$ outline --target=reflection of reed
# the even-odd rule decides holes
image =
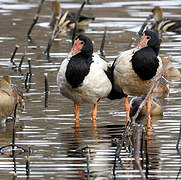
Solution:
[[[21,58],[18,68],[18,72],[19,71],[22,76],[23,74],[22,73],[22,69],[21,69],[23,61],[24,61],[25,53],[24,53]]]
[[[44,73],[44,80],[45,84],[44,82],[45,86],[45,92],[44,90],[45,98],[45,108],[48,107],[48,97],[49,91],[48,82],[48,78],[47,80],[48,73]]]
[[[26,163],[26,173],[27,177],[28,177],[30,173],[30,169],[29,162],[30,162],[29,158],[31,151],[30,146],[28,150],[20,146],[16,145],[15,139],[16,137],[16,112],[18,104],[17,102],[14,109],[13,121],[12,132],[12,137],[11,141],[13,141],[8,145],[4,145],[0,147],[0,152],[1,154],[5,154],[6,155],[5,153],[7,149],[7,148],[11,147],[11,154],[7,155],[10,157],[12,157],[12,159],[14,166],[13,165],[14,169],[14,172],[13,179],[16,179],[17,175],[16,159],[17,155],[24,153],[27,153],[28,151],[28,155],[27,158],[28,156]],[[17,151],[20,150],[20,152]]]
[[[15,144],[15,140],[16,128],[16,112],[18,104],[16,104],[14,111],[13,122],[13,124],[12,133],[13,131],[12,136],[12,143],[8,145],[1,146],[0,149],[1,154],[2,152],[2,150],[8,147],[12,147],[12,151],[15,151],[15,148],[21,149],[23,152],[27,152],[27,150],[22,147],[19,146]]]
[[[28,150],[28,151],[26,159],[26,173],[27,179],[29,177],[30,173],[30,159],[31,149],[29,145]]]

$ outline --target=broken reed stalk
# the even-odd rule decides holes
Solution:
[[[149,15],[144,22],[140,29],[138,33],[138,36],[141,37],[145,28],[152,17],[152,15]]]
[[[13,121],[13,127],[12,140],[12,151],[16,150],[14,149],[15,147],[15,140],[16,126],[16,112],[18,104],[16,103],[14,110]]]
[[[143,169],[144,161],[144,155],[143,151],[144,141],[144,131],[142,131],[141,142],[140,153],[142,161],[141,162],[141,166]]]
[[[135,121],[143,107],[144,107],[149,97],[152,93],[154,89],[158,84],[164,71],[165,71],[165,69],[168,64],[169,60],[171,60],[171,56],[169,56],[165,63],[163,65],[160,72],[157,76],[156,80],[155,81],[152,85],[145,98],[140,105],[135,115],[132,117],[132,121],[135,122]]]
[[[51,38],[49,39],[47,47],[44,53],[46,54],[46,57],[49,62],[50,60],[50,55],[49,55],[52,44],[54,40],[57,35],[64,27],[68,22],[67,20],[65,23],[65,20],[68,14],[68,11],[66,11],[63,16],[60,14],[56,21],[52,34]]]
[[[19,45],[16,45],[12,55],[10,61],[13,66],[12,69],[16,68],[17,66],[14,61],[14,58],[17,51],[19,47]]]
[[[105,59],[104,48],[106,35],[107,27],[105,27],[103,36],[100,48],[100,56],[104,59]]]
[[[21,74],[22,72],[21,67],[25,56],[25,55],[26,54],[22,55],[18,68],[18,70]]]
[[[84,1],[79,9],[77,13],[76,21],[78,22],[80,15],[86,2]]]
[[[33,77],[32,76],[32,72],[31,63],[31,58],[28,58],[29,71],[29,78]]]
[[[137,169],[139,169],[141,176],[143,180],[146,180],[146,178],[140,163],[140,158],[139,160],[140,156],[140,152],[141,142],[140,140],[142,135],[143,127],[143,125],[136,124],[135,128],[134,129],[134,134],[136,134],[136,136],[134,136],[134,153],[135,163],[137,167]]]
[[[27,73],[25,79],[24,86],[25,84],[25,89],[28,89],[28,85],[29,73]]]
[[[47,80],[48,73],[44,73],[45,85],[45,93],[44,91],[45,95],[45,107],[48,107],[48,95],[49,91],[48,82],[48,78]]]
[[[72,45],[73,47],[74,40],[76,36],[77,30],[77,21],[75,21],[75,25],[72,33]]]
[[[65,15],[60,14],[56,21],[52,34],[51,38],[49,39],[47,47],[45,51],[46,57],[46,58],[50,63],[50,50],[53,42],[58,33],[60,33],[69,22],[69,20],[66,20],[67,14],[68,16],[68,11],[67,11],[63,14]],[[75,22],[77,21],[77,23],[80,16],[80,14],[85,4],[85,1],[84,1],[81,6],[77,14],[77,16]]]
[[[180,125],[179,134],[177,139],[176,148],[177,152],[179,152],[179,145],[181,137],[181,122],[180,120]]]
[[[44,73],[45,83],[45,94],[48,94],[49,90],[48,83],[48,78],[47,80],[48,73]]]
[[[72,35],[72,46],[74,41],[74,40],[76,36],[77,31],[78,21],[80,17],[81,13],[86,2],[84,1],[81,6],[77,13],[76,17],[74,22],[75,24]]]
[[[41,0],[38,7],[37,11],[33,19],[33,21],[27,33],[27,38],[31,41],[32,41],[31,34],[31,32],[33,28],[37,22],[38,21],[40,12],[43,4],[45,0]]]
[[[22,55],[18,68],[18,70],[21,76],[24,76],[22,72],[22,68],[21,70],[22,66],[26,53],[27,47],[25,46],[24,54]]]

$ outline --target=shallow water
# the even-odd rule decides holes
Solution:
[[[26,174],[26,154],[16,155],[15,160],[6,153],[0,155],[0,179],[7,180],[15,178],[44,179],[93,179],[106,180],[113,179],[113,170],[115,153],[116,147],[115,140],[121,138],[124,130],[125,114],[123,100],[118,100],[112,101],[105,99],[100,101],[98,109],[97,128],[92,125],[91,116],[92,105],[81,105],[80,128],[75,128],[75,123],[73,111],[73,103],[69,100],[59,94],[56,83],[56,77],[59,66],[61,62],[67,54],[71,46],[71,35],[65,34],[56,39],[51,50],[51,62],[47,62],[43,52],[51,35],[51,31],[48,26],[51,16],[51,2],[47,0],[44,4],[41,13],[38,23],[34,28],[32,32],[33,44],[28,42],[25,36],[31,23],[38,6],[37,1],[14,0],[0,1],[0,18],[1,22],[0,35],[0,62],[1,76],[7,74],[11,75],[13,83],[23,87],[25,98],[25,110],[19,117],[16,124],[16,144],[27,148],[29,145],[32,151],[30,155],[30,173],[28,178]],[[122,2],[115,0],[111,1],[101,0],[97,1],[93,0],[91,5],[87,5],[83,11],[84,14],[92,15],[96,17],[95,21],[91,23],[84,33],[94,40],[95,49],[93,50],[98,51],[104,30],[107,26],[107,34],[105,46],[105,53],[107,61],[111,63],[120,51],[127,50],[134,36],[154,6],[159,5],[163,8],[165,17],[180,17],[181,4],[181,0],[165,1],[132,1],[126,0]],[[176,144],[180,126],[181,82],[179,78],[175,80],[170,80],[170,92],[163,102],[163,109],[164,113],[163,117],[156,117],[152,119],[152,127],[151,138],[148,145],[149,168],[148,175],[149,179],[175,179],[181,176],[179,172],[181,165],[181,157],[176,150]],[[160,55],[165,56],[172,55],[174,64],[180,71],[181,67],[180,58],[181,36],[174,33],[164,34],[164,41],[161,45]],[[141,179],[139,171],[133,167],[135,167],[133,156],[130,152],[123,148],[120,155],[122,162],[122,166],[117,161],[116,174],[116,179]],[[33,73],[29,91],[25,90],[23,76],[11,69],[9,61],[16,44],[20,46],[15,57],[15,61],[18,65],[20,60],[26,49],[25,59],[23,65],[22,71],[25,76],[28,71],[28,58],[31,58],[32,72]],[[2,126],[0,130],[0,145],[5,145],[11,143],[12,129],[12,123],[10,120],[5,127]],[[65,0],[61,2],[63,10],[77,11],[80,6],[80,2],[71,0]],[[48,73],[48,80],[50,93],[48,97],[48,107],[45,109],[44,90],[44,73]],[[146,165],[144,160],[144,172]],[[16,171],[17,176],[13,177]]]

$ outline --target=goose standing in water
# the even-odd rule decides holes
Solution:
[[[78,35],[75,39],[71,50],[68,56],[62,63],[60,67],[59,71],[57,75],[57,84],[61,94],[70,99],[74,102],[74,108],[75,112],[76,124],[79,124],[79,114],[80,116],[79,104],[85,103],[94,104],[92,112],[92,120],[95,122],[97,114],[97,107],[98,101],[102,98],[109,96],[110,92],[113,96],[112,89],[112,84],[109,75],[110,69],[107,62],[101,59],[99,55],[93,52],[93,45],[92,41],[88,37],[83,35]],[[122,96],[121,92],[117,96],[119,95]]]
[[[122,52],[116,59],[113,64],[113,68],[114,70],[113,74],[114,82],[114,87],[118,92],[123,90],[124,93],[128,95],[137,96],[146,95],[148,92],[153,83],[156,79],[157,75],[160,71],[161,66],[162,68],[162,63],[161,59],[158,55],[160,47],[160,41],[157,33],[149,30],[146,30],[143,34],[139,43],[135,48]],[[126,124],[128,123],[129,117],[129,111],[130,109],[127,96],[125,99],[126,115],[127,119]],[[151,107],[150,102],[150,97],[149,97],[146,105],[147,107],[147,112],[149,112]],[[149,115],[147,122],[147,130],[151,129],[150,128],[150,117]]]

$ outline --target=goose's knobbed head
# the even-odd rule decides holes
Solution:
[[[83,54],[91,55],[93,52],[93,44],[91,40],[86,36],[82,35],[80,35],[76,37],[73,44],[72,48],[69,54],[72,56],[73,56],[79,53],[85,53]]]
[[[138,45],[137,46],[138,50],[139,49],[149,46],[147,47],[151,47],[154,50],[157,55],[158,55],[160,47],[160,40],[157,32],[152,31],[150,30],[146,30],[141,37],[141,39]]]

